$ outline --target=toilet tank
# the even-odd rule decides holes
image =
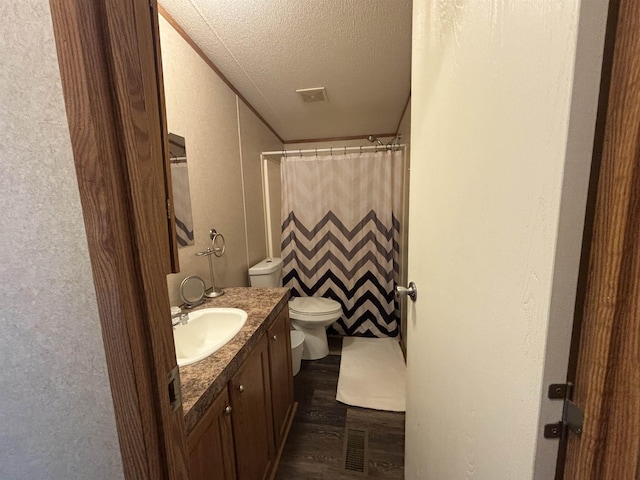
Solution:
[[[249,268],[250,285],[253,287],[282,287],[282,259],[277,257],[268,258]]]

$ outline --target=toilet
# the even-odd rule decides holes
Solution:
[[[342,316],[342,309],[340,303],[331,299],[319,297],[293,297],[289,304],[289,313],[293,328],[304,333],[304,344],[302,358],[306,360],[314,360],[322,358],[328,355],[329,351],[326,333],[326,328]],[[276,257],[263,260],[249,269],[250,283],[252,287],[282,287],[282,259]]]

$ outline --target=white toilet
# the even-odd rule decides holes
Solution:
[[[328,355],[329,351],[326,333],[326,328],[342,316],[342,309],[339,302],[327,298],[317,297],[294,297],[289,303],[289,312],[293,327],[303,332],[305,337],[302,358],[306,360],[314,360],[322,358]],[[282,262],[280,258],[275,257],[270,259],[266,259],[253,266],[249,270],[250,283],[252,287],[282,287]]]

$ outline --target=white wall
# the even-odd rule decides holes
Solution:
[[[446,1],[414,2],[412,94],[412,144],[409,278],[416,281],[420,294],[409,315],[407,437],[405,478],[448,479],[524,480],[539,477],[553,468],[554,450],[541,446],[539,423],[545,385],[545,360],[566,366],[567,354],[552,350],[563,346],[546,342],[549,332],[556,327],[566,335],[570,327],[566,318],[557,326],[555,312],[570,312],[573,305],[586,187],[583,177],[589,168],[597,97],[597,78],[583,82],[573,75],[578,51],[577,74],[597,74],[601,59],[604,8],[592,0],[580,3],[543,0],[536,2],[478,0],[471,2]],[[590,47],[587,52],[576,46],[587,37]],[[574,216],[571,225],[565,224],[565,211]],[[568,256],[558,260],[559,251]]]
[[[245,206],[246,231],[248,248],[248,265],[252,266],[265,258],[266,252],[266,238],[265,209],[263,191],[263,181],[260,160],[261,151],[274,151],[282,148],[282,144],[264,124],[250,110],[242,101],[238,99],[238,114],[241,142],[241,150]],[[272,202],[277,201],[279,207],[280,197],[279,184],[278,190],[273,192]]]
[[[0,342],[0,479],[123,479],[123,471],[84,226],[57,61],[49,4],[47,0],[23,0],[0,3],[2,67],[0,71],[1,138],[0,183],[0,200],[2,204],[2,227],[0,231],[0,322],[2,329]]]
[[[194,245],[179,248],[180,273],[167,276],[171,305],[180,305],[179,285],[186,276],[199,275],[210,287],[210,277],[208,260],[195,254],[210,246],[209,229],[214,228],[225,236],[227,248],[223,257],[213,257],[216,287],[248,286],[248,267],[266,257],[266,243],[259,153],[264,150],[282,149],[282,144],[246,106],[175,29],[164,18],[159,16],[168,130],[185,138],[194,228]]]

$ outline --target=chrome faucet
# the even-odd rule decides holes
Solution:
[[[177,312],[177,313],[171,315],[172,322],[172,326],[174,327],[178,325],[178,324],[185,325],[189,322],[189,317],[188,313]]]

